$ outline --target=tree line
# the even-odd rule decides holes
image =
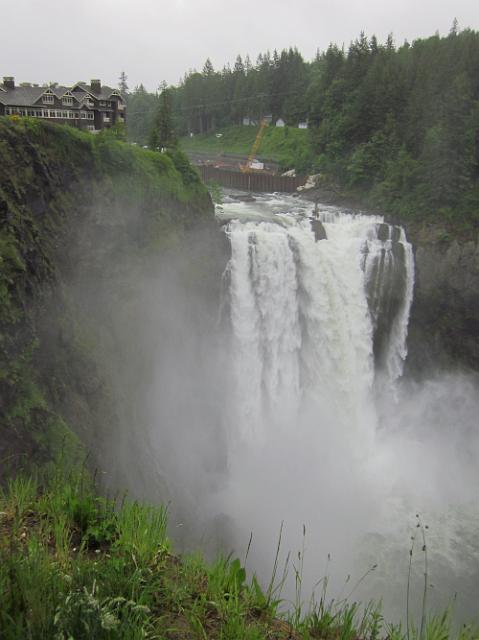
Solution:
[[[257,121],[269,113],[275,121],[281,117],[290,127],[307,120],[309,124],[309,140],[300,169],[320,172],[352,191],[362,193],[371,202],[401,213],[440,211],[445,215],[462,213],[468,220],[479,220],[479,33],[471,29],[459,30],[455,21],[447,37],[437,35],[396,46],[391,35],[383,44],[363,33],[346,49],[332,44],[308,63],[296,48],[261,54],[253,64],[248,56],[238,56],[233,68],[228,65],[217,71],[208,59],[201,72],[192,71],[175,87],[168,88],[173,120],[177,134],[204,133],[233,124],[241,124],[246,116]],[[132,138],[147,140],[154,122],[161,93],[151,95],[141,85],[128,95],[128,125]]]

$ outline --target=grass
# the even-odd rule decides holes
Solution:
[[[281,128],[268,126],[265,131],[258,153],[258,157],[263,160],[276,162],[284,169],[295,167],[300,171],[305,170],[311,163],[313,159],[309,141],[309,134],[307,130],[288,127]],[[230,126],[218,130],[213,133],[198,135],[181,139],[181,148],[186,152],[204,152],[214,154],[232,153],[248,156],[254,143],[257,132],[257,127],[251,126]],[[221,138],[216,137],[218,133],[222,134]]]
[[[264,590],[256,576],[248,578],[240,560],[232,557],[221,557],[209,565],[198,554],[181,557],[174,554],[167,533],[167,513],[165,507],[152,507],[129,501],[108,500],[97,496],[92,480],[83,472],[66,473],[57,466],[46,476],[19,476],[9,480],[0,497],[0,635],[3,640],[31,639],[78,640],[146,639],[179,640],[193,639],[250,640],[271,639],[376,640],[380,638],[441,640],[454,637],[460,640],[471,640],[478,637],[473,629],[464,626],[458,633],[452,631],[448,615],[428,619],[421,630],[411,626],[408,630],[385,623],[378,605],[361,606],[358,602],[327,601],[327,579],[323,583],[320,601],[304,606],[301,595],[303,552],[299,554],[295,569],[298,589],[296,602],[288,613],[279,614],[282,579],[276,579],[280,538],[271,583]]]

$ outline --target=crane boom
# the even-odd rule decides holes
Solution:
[[[260,124],[255,140],[245,165],[240,165],[241,171],[244,172],[249,172],[252,170],[251,165],[255,158],[260,146],[264,132],[268,124],[267,120],[263,119]]]

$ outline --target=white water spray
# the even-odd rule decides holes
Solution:
[[[271,421],[294,424],[305,405],[316,404],[320,415],[341,423],[343,427],[361,434],[364,443],[372,440],[376,426],[371,398],[374,381],[374,333],[382,321],[382,358],[388,382],[392,386],[401,374],[406,353],[407,326],[412,298],[414,272],[412,250],[402,230],[396,232],[378,216],[355,215],[327,211],[320,215],[328,238],[317,241],[308,218],[289,216],[271,216],[271,221],[231,221],[227,227],[232,253],[229,268],[233,353],[232,357],[235,377],[234,403],[237,422],[234,428],[245,436],[260,435]],[[389,286],[398,285],[397,302],[391,304]],[[377,232],[384,227],[388,235],[382,240]],[[381,313],[389,315],[386,319],[379,317]]]
[[[251,529],[257,546],[252,568],[268,572],[268,561],[281,521],[285,521],[283,544],[286,550],[299,549],[302,523],[309,533],[309,554],[303,584],[311,586],[324,575],[324,561],[330,552],[335,560],[335,580],[339,592],[346,575],[364,561],[380,564],[372,589],[362,597],[384,598],[392,615],[402,616],[401,605],[407,576],[408,524],[417,510],[429,513],[429,522],[441,522],[451,503],[460,505],[459,488],[436,490],[444,480],[438,468],[438,460],[463,474],[463,453],[444,446],[444,441],[431,433],[439,421],[431,419],[431,409],[446,402],[449,383],[439,384],[441,391],[434,396],[427,387],[403,392],[399,383],[407,353],[407,332],[414,285],[413,250],[402,229],[385,223],[382,217],[347,213],[327,207],[312,224],[312,207],[291,198],[271,198],[252,203],[227,203],[223,213],[228,222],[225,228],[231,244],[231,258],[228,269],[231,339],[232,399],[225,423],[229,442],[227,483],[216,498],[243,538],[238,544],[246,543]],[[446,548],[437,550],[443,565],[452,567],[459,562]],[[438,602],[446,607],[452,594],[446,586]],[[473,410],[465,410],[464,425],[469,425]],[[395,572],[387,566],[393,558],[400,563]],[[455,515],[449,526],[459,531]],[[477,440],[468,445],[477,448]]]

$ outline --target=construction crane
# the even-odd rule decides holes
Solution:
[[[253,171],[254,169],[252,165],[255,159],[261,143],[264,132],[268,124],[267,119],[262,119],[252,148],[248,157],[246,165],[240,165],[241,172],[247,173]]]

